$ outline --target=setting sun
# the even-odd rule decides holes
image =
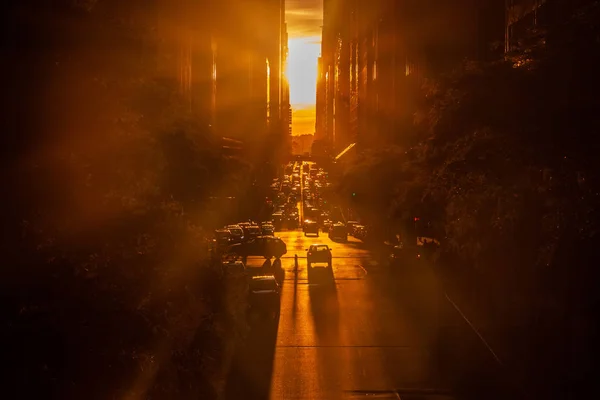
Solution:
[[[294,108],[315,105],[316,99],[317,62],[320,52],[320,37],[305,37],[301,38],[294,38],[289,40],[289,53],[287,70],[286,74],[288,78],[290,86],[290,102]]]

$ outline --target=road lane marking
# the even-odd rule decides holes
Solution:
[[[281,348],[355,348],[359,349],[364,348],[371,348],[400,349],[417,348],[416,346],[410,345],[287,345],[281,344],[274,347]]]
[[[454,301],[449,297],[447,293],[444,294],[446,298],[471,328],[477,335],[495,359],[499,365],[504,365],[500,359],[492,348],[482,335],[465,315]]]
[[[405,388],[389,390],[346,390],[345,393],[362,397],[359,398],[364,398],[368,396],[370,398],[388,398],[380,396],[393,396],[397,399],[402,399],[401,396],[414,397],[418,396],[420,398],[427,396],[443,396],[443,398],[448,399],[454,398],[453,393],[450,389],[436,388],[421,388],[418,387],[414,388]]]
[[[364,280],[364,277],[341,277],[339,278],[334,278],[334,282],[341,281],[357,281]],[[307,278],[298,278],[297,281],[299,282],[303,281],[308,283],[309,279]],[[290,278],[286,277],[285,276],[284,281],[292,281],[296,280],[296,278],[288,277]],[[315,283],[314,286],[320,286],[324,284],[319,283]]]

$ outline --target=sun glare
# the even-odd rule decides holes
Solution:
[[[289,40],[289,49],[288,64],[286,73],[290,86],[290,102],[292,106],[299,107],[313,105],[316,103],[316,87],[318,64],[318,58],[320,54],[320,37],[305,37],[303,38],[294,38]]]

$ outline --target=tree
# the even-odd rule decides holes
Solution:
[[[420,143],[409,150],[379,151],[364,157],[348,171],[343,189],[363,195],[363,208],[380,221],[388,221],[392,214],[402,219],[426,211],[439,228],[442,245],[441,273],[456,285],[464,287],[464,292],[479,295],[472,302],[486,308],[482,313],[493,314],[497,325],[490,333],[515,347],[520,341],[526,350],[507,354],[508,361],[533,370],[545,363],[543,354],[555,354],[565,369],[556,368],[557,381],[566,377],[582,379],[588,372],[580,364],[572,365],[573,354],[557,354],[556,349],[572,348],[572,318],[591,320],[592,316],[580,311],[596,301],[596,291],[588,285],[598,258],[595,250],[600,222],[598,215],[600,186],[595,141],[600,126],[595,112],[600,106],[597,94],[600,90],[594,71],[600,70],[599,7],[597,1],[567,21],[542,32],[532,32],[532,38],[507,59],[491,63],[470,62],[454,72],[427,82],[425,86],[427,102],[417,115],[415,129],[422,134]],[[537,333],[536,338],[525,337],[524,331]],[[540,339],[550,326],[553,333]],[[382,188],[373,195],[368,187]],[[513,326],[526,326],[518,333]]]

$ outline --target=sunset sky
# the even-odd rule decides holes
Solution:
[[[290,54],[289,53],[287,75],[290,82],[290,99],[293,111],[292,122],[292,135],[313,134],[315,129],[315,111],[316,93],[317,59],[320,54],[322,15],[322,0],[286,0],[286,19],[288,26]]]

